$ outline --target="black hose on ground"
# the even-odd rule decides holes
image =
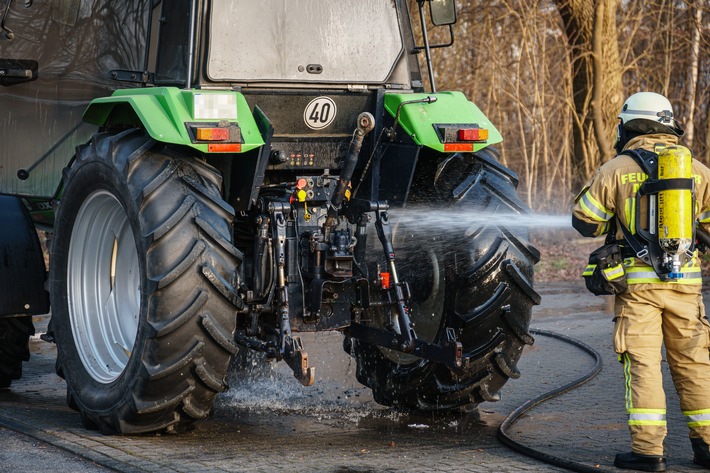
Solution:
[[[592,370],[571,382],[547,392],[527,401],[512,412],[508,416],[500,425],[497,432],[498,439],[506,446],[521,453],[549,464],[557,466],[573,471],[588,473],[612,472],[616,470],[605,470],[597,466],[589,465],[552,455],[532,448],[514,440],[506,433],[507,429],[524,413],[541,403],[580,386],[590,380],[602,370],[602,360],[600,354],[595,350],[581,341],[556,333],[543,330],[530,330],[534,334],[557,339],[581,348],[595,359],[595,364]]]

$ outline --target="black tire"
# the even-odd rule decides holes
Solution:
[[[21,316],[23,317],[0,318],[0,389],[8,388],[13,380],[20,380],[22,373],[22,363],[29,361],[30,357],[29,346],[29,339],[35,332],[31,316]]]
[[[89,144],[79,147],[73,164],[65,171],[63,192],[56,220],[50,272],[53,324],[58,350],[57,372],[67,380],[68,404],[80,412],[84,426],[108,433],[133,433],[182,429],[208,416],[217,393],[226,389],[225,377],[231,356],[238,350],[232,339],[236,324],[236,303],[237,269],[242,257],[232,244],[231,224],[235,213],[220,195],[221,177],[214,168],[178,149],[155,142],[142,130],[134,129],[115,134],[99,133]]]
[[[532,309],[541,300],[533,288],[533,266],[539,259],[539,252],[529,243],[527,228],[507,228],[498,222],[485,222],[467,227],[439,228],[410,226],[404,231],[395,229],[394,244],[397,255],[399,277],[410,284],[412,295],[412,317],[418,337],[430,342],[444,342],[447,327],[455,329],[457,339],[462,345],[466,368],[460,375],[441,364],[347,339],[345,347],[357,360],[357,380],[372,389],[375,400],[384,405],[421,410],[469,409],[482,402],[498,400],[500,390],[508,379],[521,376],[516,365],[524,347],[534,342],[528,330]],[[498,213],[528,214],[530,210],[516,197],[517,176],[497,162],[492,152],[485,150],[475,155],[457,155],[435,168],[418,170],[413,188],[418,190],[409,203],[435,206],[440,212],[463,211],[487,215]],[[422,193],[421,189],[436,189],[431,193]],[[396,221],[396,210],[391,210],[392,219]]]

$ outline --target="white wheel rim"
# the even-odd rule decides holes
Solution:
[[[89,374],[98,382],[109,383],[117,379],[126,367],[135,343],[138,326],[140,306],[140,270],[137,251],[131,227],[126,213],[119,201],[110,193],[104,190],[92,192],[83,203],[77,214],[73,229],[68,255],[67,269],[69,318],[76,348],[83,364]]]

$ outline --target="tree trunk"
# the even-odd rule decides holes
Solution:
[[[616,117],[623,101],[622,94],[622,70],[617,39],[616,16],[619,0],[555,0],[564,25],[573,69],[573,104],[577,118],[574,130],[574,151],[573,160],[576,174],[573,178],[577,188],[603,162],[613,156],[611,141],[616,123]]]
[[[691,22],[690,66],[688,74],[688,84],[686,101],[688,109],[684,121],[686,125],[684,141],[688,147],[692,149],[694,138],[694,117],[699,66],[700,46],[700,26],[702,23],[702,8],[697,5],[691,5]]]
[[[604,45],[605,39],[603,35],[604,31],[605,17],[605,1],[599,1],[596,6],[594,18],[592,44],[593,74],[592,101],[592,109],[593,127],[600,156],[603,162],[607,161],[611,158],[612,152],[612,146],[610,146],[606,131],[607,128],[604,122],[604,73],[605,69],[604,64]]]

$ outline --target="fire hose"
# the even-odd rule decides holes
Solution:
[[[535,449],[511,438],[506,431],[518,418],[535,406],[578,387],[595,377],[602,370],[602,360],[600,354],[591,347],[580,341],[557,333],[537,329],[530,331],[534,334],[557,339],[580,348],[594,358],[595,364],[591,370],[582,376],[564,385],[544,393],[527,401],[508,415],[500,425],[497,432],[498,439],[506,446],[527,456],[537,459],[546,463],[574,471],[585,473],[611,472],[616,470],[606,470],[596,466],[580,463],[576,461],[555,456]]]

